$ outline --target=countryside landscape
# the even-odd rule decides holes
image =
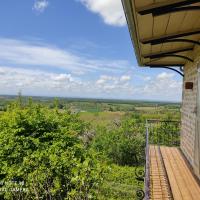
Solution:
[[[124,199],[129,200],[136,199],[136,193],[138,189],[144,187],[143,182],[138,182],[136,175],[138,170],[143,170],[145,157],[145,126],[147,119],[171,120],[180,121],[180,103],[174,102],[163,102],[120,100],[92,99],[37,97],[23,96],[20,94],[16,96],[0,96],[0,137],[1,155],[0,159],[1,171],[1,191],[0,195],[1,199],[78,199],[122,200]],[[13,192],[13,187],[17,190]]]
[[[0,200],[200,200],[200,11],[200,0],[43,0],[23,0],[17,1],[7,0],[0,2],[0,165]]]

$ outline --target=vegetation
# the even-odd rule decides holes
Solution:
[[[99,200],[131,200],[136,199],[136,195],[135,195],[137,188],[138,190],[138,185],[135,174],[135,167],[125,166],[121,166],[113,164],[109,166],[109,171],[108,169],[103,182],[103,183],[100,188],[100,190],[98,196]]]
[[[178,121],[171,121],[171,118],[166,117],[165,121],[159,122],[153,122],[149,128],[149,143],[162,145],[171,146],[178,146],[180,143],[180,122]]]
[[[145,133],[144,124],[140,119],[133,118],[123,119],[122,121],[117,127],[110,130],[100,127],[97,130],[96,136],[93,141],[92,146],[96,151],[101,152],[113,163],[123,166],[131,166],[142,165],[144,157],[144,151],[145,147],[144,134]]]
[[[67,113],[60,113],[57,109],[52,110],[36,105],[31,105],[22,108],[19,104],[13,104],[8,110],[1,115],[0,122],[0,160],[1,176],[5,189],[11,189],[17,183],[22,191],[17,192],[9,190],[3,194],[1,198],[10,199],[66,199],[96,199],[95,191],[101,180],[101,175],[102,169],[95,159],[95,154],[86,150],[79,138],[86,130],[87,126],[74,115]],[[19,185],[19,181],[26,184],[23,186]],[[26,192],[22,192],[25,188]]]
[[[125,112],[121,112],[117,111],[118,112],[111,112],[105,111],[103,112],[83,112],[79,113],[79,116],[83,121],[88,122],[94,127],[92,128],[97,128],[99,126],[103,126],[107,127],[115,123],[119,123],[124,117],[125,116]],[[113,129],[113,126],[112,127]]]
[[[151,114],[156,116],[159,115],[165,115],[166,112],[175,114],[178,119],[179,115],[180,103],[166,102],[159,102],[128,100],[117,100],[87,99],[83,99],[63,98],[59,98],[58,105],[58,109],[66,110],[70,110],[74,113],[80,112],[80,113],[84,112],[91,113],[114,112],[118,112],[122,113],[131,112],[137,113],[141,115],[147,114],[147,115]],[[54,98],[48,97],[32,97],[33,101],[34,102],[41,105],[44,105],[50,108],[54,108]],[[0,111],[1,109],[5,110],[6,106],[10,104],[12,101],[17,99],[17,96],[0,96]],[[24,97],[23,100],[24,103],[28,103],[27,102],[28,97]]]
[[[18,200],[41,199],[84,200],[88,199],[111,200],[124,200],[135,199],[135,193],[138,186],[135,174],[136,168],[143,168],[144,160],[144,147],[145,121],[149,118],[157,118],[169,120],[179,120],[180,116],[179,109],[179,104],[143,102],[104,100],[83,100],[61,99],[41,98],[37,97],[30,99],[19,97],[17,101],[15,97],[4,97],[0,99],[1,110],[0,118],[0,199],[14,199]],[[178,131],[177,125],[157,124],[153,128],[158,132],[164,133],[170,130],[173,133]],[[169,142],[169,138],[161,134],[160,137],[155,136],[150,132],[151,141],[166,138],[165,142]]]

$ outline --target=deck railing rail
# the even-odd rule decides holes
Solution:
[[[149,196],[150,192],[149,190],[150,186],[149,188],[150,184],[150,180],[149,165],[149,129],[148,120],[146,120],[146,141],[145,154],[146,158],[145,163],[145,200],[149,200]]]
[[[159,145],[172,146],[179,146],[180,144],[180,121],[161,120],[153,119],[148,119],[150,120],[146,120],[146,136],[145,159],[145,176],[144,180],[145,192],[145,200],[149,200],[150,196],[150,169],[149,150],[149,145],[156,145],[161,146]]]
[[[147,120],[146,123],[147,131],[146,129],[146,140],[148,139],[148,145],[149,144],[170,146],[179,146],[180,144],[180,121],[161,120],[150,119],[152,120]],[[147,132],[148,130],[148,138],[147,137]]]

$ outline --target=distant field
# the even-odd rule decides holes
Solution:
[[[91,122],[94,126],[98,125],[106,125],[115,120],[120,120],[125,113],[134,113],[139,115],[147,119],[151,118],[155,118],[159,119],[165,117],[166,115],[170,115],[174,118],[180,120],[180,103],[160,102],[143,101],[125,100],[117,100],[95,99],[82,99],[64,98],[42,97],[31,97],[33,102],[52,108],[58,107],[60,111],[69,110],[74,113],[80,113],[80,118],[88,122]],[[0,96],[0,111],[5,110],[7,105],[18,98],[17,96]],[[23,104],[27,104],[30,97],[25,96],[21,97]]]
[[[108,112],[98,112],[94,113],[88,112],[81,112],[80,114],[80,118],[85,121],[90,123],[95,126],[100,125],[107,125],[112,122],[116,120],[117,121],[119,120],[124,116],[125,112],[112,112],[106,111]]]
[[[145,111],[154,110],[160,110],[163,108],[161,107],[157,107],[153,106],[149,107],[151,106],[147,107],[148,106],[144,107],[140,107],[138,106],[137,105],[136,110],[140,110],[144,111],[145,109]]]

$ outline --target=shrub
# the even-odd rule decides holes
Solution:
[[[123,120],[119,126],[115,129],[109,130],[103,127],[99,127],[97,130],[97,133],[95,138],[92,144],[92,147],[99,152],[101,152],[111,161],[117,164],[121,165],[125,165],[134,166],[142,164],[144,161],[144,151],[145,147],[144,136],[145,131],[143,123],[138,123],[138,120],[133,118],[129,118],[124,120]]]
[[[59,113],[56,109],[50,110],[44,107],[30,103],[29,105],[22,108],[20,104],[15,103],[6,110],[0,117],[0,178],[1,182],[0,186],[1,191],[0,196],[1,199],[23,199],[27,200],[32,199],[78,199],[82,200],[87,199],[96,199],[96,190],[102,179],[102,169],[96,160],[94,153],[85,148],[79,136],[86,132],[87,126],[74,115],[66,112]],[[18,188],[15,190],[12,188]]]
[[[120,166],[112,164],[111,166],[110,164],[110,169],[106,174],[104,182],[102,186],[101,185],[100,193],[98,196],[99,200],[125,200],[131,200],[136,199],[135,193],[138,188],[138,184],[135,175],[135,168],[133,167],[124,166]]]

